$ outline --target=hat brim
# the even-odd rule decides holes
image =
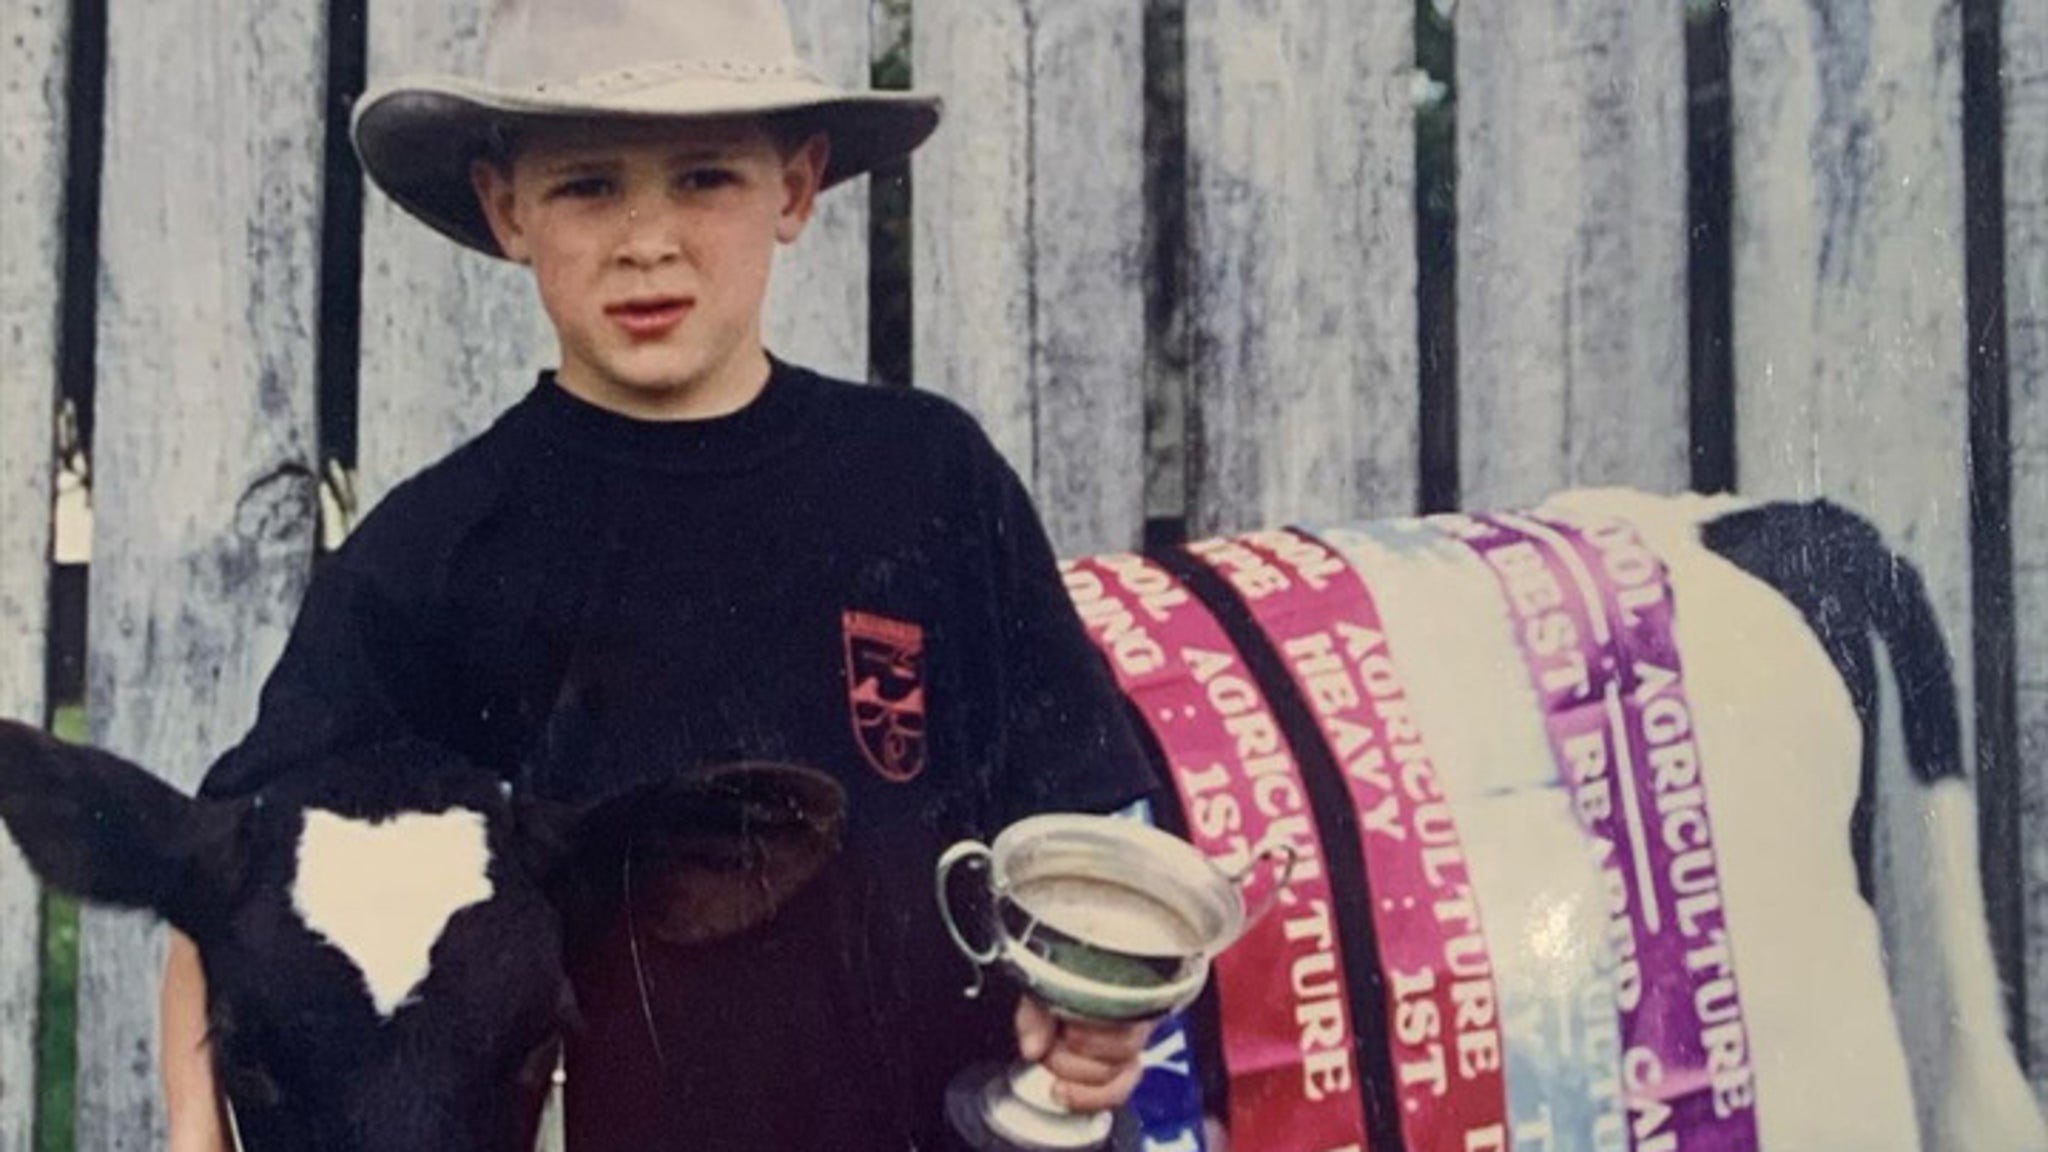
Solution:
[[[367,93],[357,102],[351,136],[366,175],[400,207],[456,242],[494,257],[504,258],[472,189],[470,171],[473,161],[489,153],[494,130],[517,130],[522,124],[590,120],[699,120],[782,113],[798,114],[829,136],[832,151],[821,185],[828,188],[909,154],[935,130],[941,117],[941,99],[929,93],[897,91],[849,92],[808,81],[737,81],[713,77],[676,80],[624,92],[506,91],[455,79],[434,77],[403,80]]]

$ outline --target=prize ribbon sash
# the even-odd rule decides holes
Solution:
[[[1433,741],[1432,751],[1447,795],[1454,797],[1474,888],[1488,916],[1503,1045],[1508,1128],[1469,1134],[1462,1152],[1628,1152],[1627,1118],[1621,1091],[1620,1040],[1612,955],[1604,940],[1604,891],[1587,853],[1584,831],[1556,790],[1554,761],[1491,571],[1439,524],[1408,519],[1315,529],[1314,535],[1344,558],[1383,606],[1388,642],[1402,665],[1411,707]]]
[[[1388,646],[1378,607],[1362,579],[1334,552],[1305,532],[1281,530],[1206,541],[1188,548],[1231,584],[1287,670],[1340,772],[1353,810],[1378,948],[1393,1079],[1391,1086],[1404,1145],[1412,1150],[1498,1147],[1508,1119],[1501,1030],[1492,961],[1457,826],[1407,699],[1407,690]]]
[[[1336,917],[1306,786],[1266,701],[1218,621],[1167,571],[1136,555],[1115,554],[1069,561],[1062,566],[1066,586],[1089,635],[1108,658],[1120,686],[1157,739],[1186,817],[1189,839],[1227,873],[1253,875],[1246,899],[1255,910],[1272,894],[1277,906],[1214,962],[1233,1149],[1245,1152],[1364,1152],[1366,1136],[1343,957],[1339,953]],[[1292,850],[1296,862],[1286,885],[1274,889],[1276,866],[1262,857]]]
[[[1498,578],[1542,713],[1558,775],[1585,830],[1608,891],[1608,936],[1618,964],[1616,988],[1623,1047],[1621,1075],[1634,1147],[1641,1152],[1751,1152],[1758,1147],[1751,1072],[1705,792],[1673,630],[1668,575],[1630,526],[1615,520],[1588,523],[1505,515],[1433,518],[1432,522],[1471,548]]]

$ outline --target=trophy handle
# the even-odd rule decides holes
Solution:
[[[967,938],[956,918],[949,889],[950,876],[955,867],[965,862],[975,861],[985,874],[992,868],[992,853],[988,846],[978,841],[964,840],[949,847],[942,855],[936,867],[936,893],[940,911],[947,931],[959,951],[975,965],[974,983],[965,993],[971,998],[979,997],[985,986],[984,968],[997,962],[1001,949],[1000,933],[992,933],[991,943],[984,948],[977,948]]]
[[[1281,843],[1265,849],[1241,870],[1229,878],[1233,884],[1242,885],[1263,862],[1284,855],[1285,861],[1279,872],[1274,884],[1256,908],[1247,908],[1244,923],[1246,929],[1256,923],[1269,912],[1277,900],[1280,892],[1290,880],[1299,858],[1299,853],[1291,844]]]

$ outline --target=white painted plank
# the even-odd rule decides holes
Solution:
[[[942,93],[947,101],[944,126],[913,158],[913,371],[918,384],[956,399],[971,411],[1028,484],[1035,447],[1032,402],[1030,212],[1029,63],[1026,0],[958,0],[918,5],[913,24],[912,74],[915,85]]]
[[[868,260],[869,180],[863,176],[826,192],[799,242],[779,252],[766,306],[765,333],[768,347],[786,359],[844,379],[865,380],[868,374]],[[873,58],[868,0],[785,0],[800,55],[829,82],[851,89],[866,88]]]
[[[1686,138],[1683,7],[1630,0],[1555,0],[1551,3],[1467,4],[1457,7],[1458,209],[1457,311],[1462,500],[1470,507],[1517,506],[1567,485],[1619,483],[1659,490],[1683,489],[1687,480]]]
[[[1126,0],[965,0],[919,6],[914,23],[913,70],[917,83],[947,97],[947,124],[914,161],[914,362],[919,383],[952,396],[973,411],[1030,486],[1056,547],[1066,553],[1132,546],[1142,534],[1144,341],[1142,265],[1142,9]]]
[[[1870,515],[1925,568],[1956,651],[1968,653],[1965,366],[1963,337],[1959,33],[1952,4],[1933,15],[1913,0],[1774,1],[1737,7],[1731,18],[1735,145],[1734,239],[1739,471],[1744,489],[1759,495],[1829,494]]]
[[[310,0],[286,0],[257,7],[221,0],[172,5],[117,0],[110,6],[95,459],[95,531],[89,603],[88,708],[93,741],[148,764],[180,786],[190,786],[210,759],[247,730],[261,679],[279,653],[309,570],[315,531],[314,367],[325,9]],[[156,1073],[156,998],[162,959],[161,934],[137,916],[89,912],[82,931],[78,1146],[108,1152],[161,1148],[163,1137]]]
[[[410,218],[370,185],[365,191],[357,493],[361,511],[368,511],[391,487],[483,429],[496,414],[530,389],[540,368],[557,362],[557,346],[525,269],[463,249]],[[368,14],[368,80],[372,86],[408,73],[428,71],[475,75],[481,63],[495,5],[449,5],[427,0],[375,0]]]
[[[39,0],[0,0],[0,26],[10,31],[0,42],[0,250],[8,254],[0,263],[0,716],[38,722],[44,714],[52,524],[53,410],[57,390],[66,114],[68,6]],[[0,831],[0,1152],[29,1152],[36,1097],[34,1048],[38,970],[38,894],[33,879],[8,836]]]
[[[1752,495],[1827,495],[1867,515],[1922,571],[1956,663],[1966,747],[1972,747],[1967,395],[1964,308],[1960,21],[1956,5],[1903,0],[1770,0],[1731,8],[1735,199],[1733,221],[1738,477]],[[1892,955],[1896,994],[1926,1129],[1949,1018],[1948,988],[1915,975],[1928,957],[1902,948]],[[1904,907],[1884,878],[1892,853],[1912,867],[1919,795],[1904,778],[1883,777],[1878,841],[1879,907],[1889,941],[1924,938],[1925,912]]]
[[[1049,533],[1063,554],[1134,548],[1142,539],[1145,374],[1143,140],[1143,10],[1130,0],[1032,0],[1033,91],[1031,95],[1033,311],[1033,390],[1037,421],[1032,486]]]
[[[1405,4],[1327,4],[1317,0],[1190,0],[1186,14],[1191,367],[1187,472],[1190,531],[1197,534],[1298,520],[1334,520],[1411,512],[1417,500],[1417,368],[1413,200],[1412,13]]]
[[[2022,737],[2018,766],[2023,776],[2022,842],[2025,860],[2027,946],[2024,965],[2028,1014],[2025,1031],[2036,1092],[2048,1100],[2048,7],[2035,0],[2008,0],[2001,6],[2004,94],[2006,332],[2012,445],[2011,530],[2015,571],[2015,634],[2018,724]]]

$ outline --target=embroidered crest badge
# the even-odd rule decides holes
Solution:
[[[899,782],[910,780],[923,769],[925,758],[925,699],[923,677],[923,631],[919,625],[874,614],[848,610],[842,616],[850,713],[857,744],[871,767],[888,780]]]

